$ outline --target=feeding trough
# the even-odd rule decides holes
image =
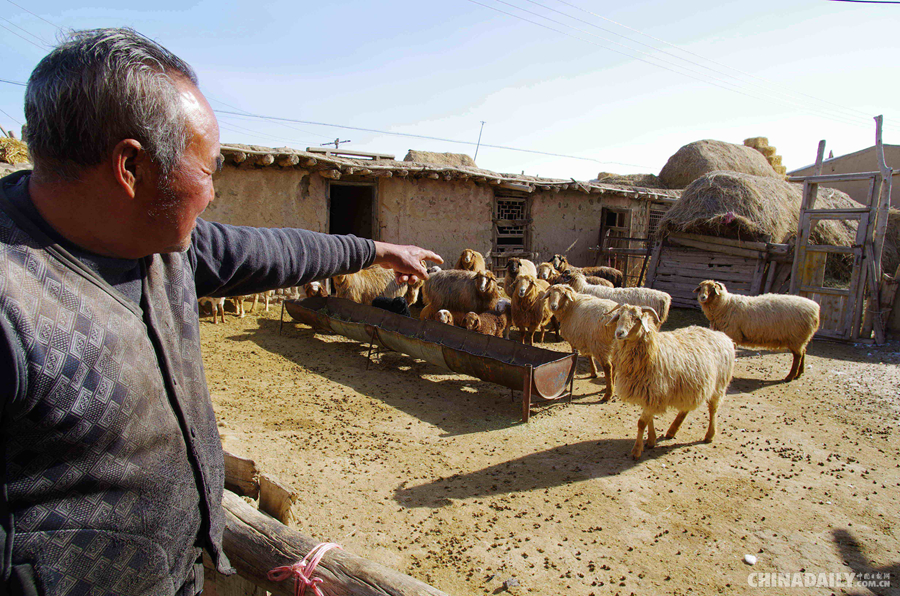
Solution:
[[[315,297],[299,300],[286,300],[284,306],[293,319],[317,329],[342,335],[360,342],[375,345],[411,356],[451,371],[468,375],[522,392],[522,420],[528,422],[532,400],[551,401],[572,396],[572,384],[576,368],[577,353],[565,354],[479,333],[429,320],[418,320],[340,298]]]

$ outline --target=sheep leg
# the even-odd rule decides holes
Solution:
[[[709,401],[709,424],[707,432],[704,438],[704,443],[711,443],[713,440],[716,433],[716,417],[719,401],[722,396],[717,395]]]
[[[784,381],[787,382],[791,381],[795,379],[799,376],[799,372],[798,372],[802,358],[802,353],[792,350],[793,360],[792,364],[791,369]]]
[[[591,372],[590,377],[592,378],[596,378],[598,377],[598,373],[595,361],[594,362],[594,357],[589,355],[589,360],[591,368]]]
[[[806,347],[801,352],[800,361],[797,373],[797,377],[801,376],[804,372],[805,367],[805,363]]]
[[[654,422],[654,418],[655,417],[651,416],[647,424],[647,433],[648,433],[646,445],[648,449],[655,447],[657,438],[655,430]]]
[[[224,302],[219,302],[212,305],[213,313],[214,325],[216,322],[217,315],[221,314],[221,320],[224,325],[225,321],[225,317]]]
[[[613,394],[613,377],[611,364],[607,363],[601,363],[606,380],[606,388],[604,396],[601,400],[601,403],[605,403],[609,401]],[[593,357],[590,358],[593,365]],[[652,420],[651,422],[651,429],[652,427]]]
[[[540,332],[541,331],[539,343],[544,343],[546,330],[545,328],[541,328]]]
[[[687,411],[680,411],[675,418],[669,428],[665,436],[668,439],[674,439],[680,427],[688,413]]]
[[[640,417],[637,426],[637,437],[631,453],[632,459],[639,459],[643,451],[643,441],[644,431],[648,424],[648,417],[646,413]],[[652,416],[649,416],[650,420],[652,420]]]
[[[254,313],[257,306],[259,299],[259,295],[258,293],[253,295],[253,297],[251,307],[249,312]]]

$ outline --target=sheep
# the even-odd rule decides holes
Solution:
[[[371,266],[355,273],[333,276],[332,281],[337,297],[344,298],[363,304],[370,304],[375,297],[382,296],[389,298],[402,297],[407,295],[408,289],[408,283],[397,283],[395,274],[392,270],[383,268],[379,266]]]
[[[474,250],[466,248],[461,254],[453,269],[472,271],[485,271],[486,267],[484,258],[481,254]]]
[[[563,273],[571,268],[582,272],[586,276],[598,277],[609,281],[613,287],[624,287],[624,273],[616,268],[600,266],[579,267],[569,264],[565,255],[555,254],[550,263],[559,271]]]
[[[512,301],[512,322],[520,330],[522,342],[533,346],[533,335],[540,328],[542,332],[540,341],[544,342],[544,334],[543,327],[549,323],[551,315],[543,295],[550,286],[546,281],[537,279],[533,274],[521,273],[517,278],[513,288]]]
[[[430,318],[433,320],[449,325],[461,327],[464,327],[466,313],[462,313],[457,311],[451,311],[446,309],[442,309],[435,312]]]
[[[221,320],[224,325],[225,321],[224,308],[226,298],[220,298],[203,297],[199,298],[199,305],[209,305],[213,319],[213,324],[217,324],[217,316],[221,314]]]
[[[255,294],[252,295],[252,302],[250,310],[251,313],[254,312],[259,300],[262,298],[264,301],[266,313],[267,311],[268,313],[270,304],[270,299],[276,295],[274,290],[267,291]],[[249,295],[248,297],[243,297],[248,300],[250,297]]]
[[[425,305],[420,314],[420,319],[429,319],[437,310],[447,309],[464,313],[469,312],[484,312],[492,310],[496,307],[500,297],[496,279],[491,271],[476,272],[456,270],[447,270],[435,273],[428,278],[422,287],[422,297]]]
[[[373,307],[385,310],[397,314],[408,317],[412,317],[406,297],[401,297],[389,298],[380,296],[373,299],[372,304]]]
[[[418,279],[413,283],[407,282],[406,285],[406,290],[405,297],[406,301],[409,306],[415,305],[419,299],[421,289],[425,281],[424,279]]]
[[[533,262],[529,260],[516,257],[508,258],[504,282],[504,290],[508,297],[512,297],[513,285],[515,284],[517,276],[521,273],[529,274],[537,278],[537,269]]]
[[[745,296],[728,293],[724,284],[713,280],[705,280],[693,291],[698,294],[698,301],[713,330],[724,332],[739,346],[773,349],[788,350],[794,355],[791,369],[783,381],[788,382],[804,374],[806,347],[818,329],[820,322],[820,307],[816,302],[798,295],[765,294],[758,296]]]
[[[654,448],[656,440],[654,417],[670,408],[678,409],[678,413],[665,435],[669,439],[674,438],[687,414],[705,403],[709,409],[709,422],[704,442],[711,443],[716,433],[716,413],[733,375],[735,352],[733,341],[724,333],[697,326],[692,326],[668,332],[658,331],[659,317],[652,308],[620,304],[607,318],[607,324],[615,327],[615,340],[612,356],[615,392],[623,402],[635,404],[643,408],[637,427],[637,437],[630,455],[637,460],[643,452],[643,432],[647,428],[647,448]]]
[[[607,287],[611,288],[616,286],[612,282],[607,279],[595,276],[585,276],[585,280],[587,284],[599,286]]]
[[[565,283],[575,289],[577,293],[589,294],[599,298],[609,299],[619,304],[628,304],[653,308],[660,318],[661,323],[666,322],[671,304],[671,297],[668,293],[648,288],[611,288],[586,284],[584,275],[580,271],[569,269],[560,278],[560,283]]]
[[[465,315],[464,326],[466,329],[487,335],[503,337],[508,327],[509,318],[507,313],[499,314],[491,312],[480,313],[470,312]]]
[[[313,281],[304,285],[303,288],[306,297],[322,297],[324,298],[329,296],[328,290],[325,283],[318,281]]]
[[[570,345],[582,355],[588,356],[591,367],[591,377],[598,377],[594,357],[600,361],[606,380],[606,389],[601,402],[607,402],[613,396],[613,372],[610,359],[614,340],[614,329],[600,322],[619,305],[614,301],[576,293],[574,289],[566,285],[558,284],[550,287],[544,295],[549,309],[559,322],[561,335]]]
[[[537,278],[548,282],[551,285],[555,284],[560,272],[553,267],[552,263],[548,262],[544,262],[537,266]]]

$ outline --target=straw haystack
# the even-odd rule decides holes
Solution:
[[[661,189],[665,188],[657,176],[653,174],[635,174],[625,175],[603,172],[599,172],[595,182],[624,186]]]
[[[700,140],[681,147],[675,154],[671,156],[659,174],[659,178],[667,188],[685,188],[700,176],[716,171],[728,171],[778,179],[784,178],[772,168],[764,155],[754,148],[713,140]]]
[[[802,199],[802,185],[770,177],[762,177],[732,172],[716,172],[702,176],[692,183],[659,222],[659,233],[663,235],[673,232],[683,232],[753,241],[785,243],[794,238],[799,222],[799,212]],[[824,220],[817,225],[813,237],[813,242],[845,246],[852,244],[855,238],[856,222],[846,222],[839,220]],[[857,203],[844,193],[835,189],[819,188],[816,206],[823,208],[858,207]]]
[[[409,150],[404,159],[407,162],[411,162],[458,167],[477,167],[475,162],[470,156],[463,154],[429,152],[425,151]]]
[[[26,144],[22,141],[14,138],[0,137],[0,162],[12,164],[17,164],[28,163],[30,160]]]
[[[882,256],[882,270],[890,275],[894,275],[900,265],[900,209],[890,209]]]

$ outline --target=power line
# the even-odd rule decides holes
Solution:
[[[326,123],[254,114],[243,114],[222,110],[214,110],[216,113],[234,115],[281,122],[289,122],[310,125],[323,126],[386,135],[437,141],[441,142],[475,146],[475,142],[450,139],[432,136],[409,133],[404,133],[344,125]],[[489,148],[556,157],[589,161],[597,163],[628,166],[630,167],[649,168],[650,166],[620,162],[606,161],[580,156],[567,155],[558,153],[496,145],[482,144],[481,146]]]
[[[766,101],[766,98],[746,92],[735,87],[734,83],[711,77],[716,81],[721,81],[725,86],[712,81],[694,76],[682,71],[697,72],[680,65],[676,65],[656,57],[652,58],[671,65],[680,70],[675,70],[648,60],[595,42],[526,18],[474,0],[467,1],[555,32],[605,49],[674,73],[689,77],[695,80],[758,100]],[[839,115],[824,115],[796,102],[786,102],[782,99],[769,97],[769,99],[790,107],[803,108],[815,115],[848,125],[861,126],[863,122],[852,120],[847,116]],[[569,28],[610,42],[622,46],[621,44],[581,30],[566,24],[511,4],[502,0],[495,0],[498,2]],[[623,46],[632,51],[647,55],[646,53],[627,46]]]
[[[666,45],[678,51],[695,57],[744,76],[763,82],[771,89],[788,96],[796,98],[796,94],[837,108],[848,113],[852,112],[868,121],[871,117],[867,113],[801,92],[796,91],[758,76],[727,65],[690,51],[664,40],[655,37],[606,17],[579,7],[564,0],[556,0],[561,3],[577,10],[611,23],[647,38]],[[728,77],[737,78],[732,75],[653,46],[614,31],[554,9],[533,0],[526,1],[572,19],[613,34],[633,42],[681,60]]]
[[[241,108],[227,103],[219,99],[206,95],[207,98],[231,108],[237,110],[241,112],[245,115],[252,115],[251,113]],[[315,133],[308,131],[286,124],[282,124],[284,127],[299,131],[307,134],[324,138],[328,138],[328,136]]]
[[[0,113],[2,113],[17,123],[21,126],[24,125],[20,121],[1,109],[0,108]]]
[[[36,14],[24,7],[16,3],[11,0],[6,0],[11,4],[30,14],[55,27],[59,30],[62,30],[62,27],[59,26]]]
[[[9,20],[3,17],[0,17],[0,20],[2,20],[22,31],[28,35],[36,39],[47,47],[51,47],[47,42],[38,36],[33,34],[27,30],[23,28]]]
[[[0,82],[14,85],[23,86],[27,86],[27,83],[2,79],[0,79]]]
[[[900,1],[890,0],[831,0],[829,1],[842,2],[860,3],[881,4],[900,4]]]
[[[8,28],[1,24],[0,27],[6,30],[27,42],[39,48],[42,52],[46,50],[46,47],[42,47],[36,43],[25,37]]]

